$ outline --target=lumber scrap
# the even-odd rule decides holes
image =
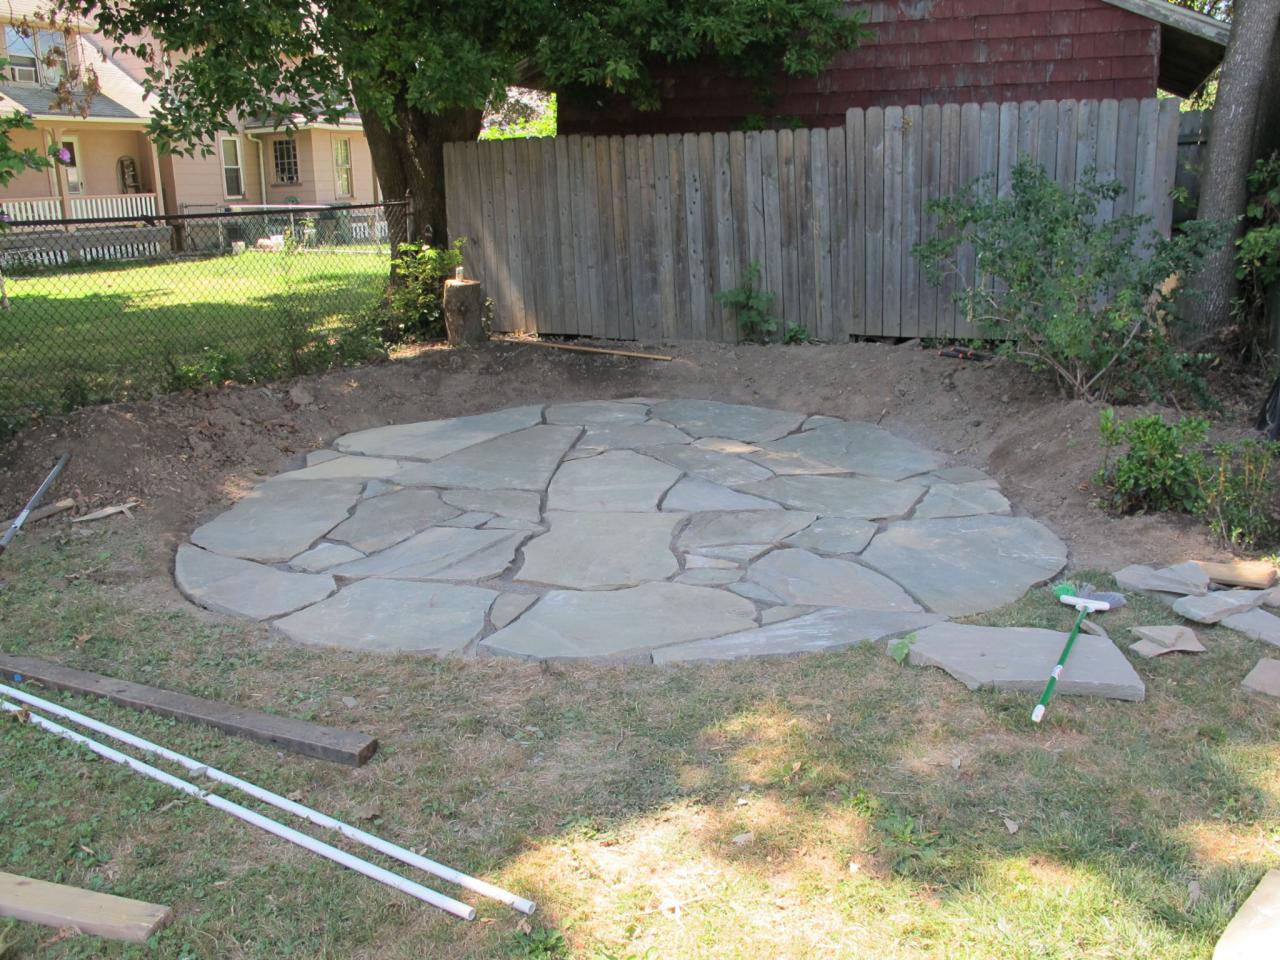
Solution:
[[[1275,566],[1267,561],[1236,561],[1229,563],[1216,563],[1201,561],[1196,561],[1211,581],[1225,585],[1262,589],[1270,588],[1277,580],[1277,572]]]
[[[64,498],[54,503],[32,510],[28,516],[26,522],[35,522],[75,508],[77,502],[71,498]],[[0,522],[0,533],[6,532],[16,521],[16,517]]]
[[[169,907],[7,873],[0,871],[0,916],[41,924],[61,929],[71,928],[85,934],[134,943],[143,943],[169,921],[172,912]]]
[[[83,695],[101,697],[131,708],[212,726],[227,733],[305,756],[356,766],[364,764],[377,750],[377,740],[365,734],[234,706],[189,695],[79,670],[31,657],[0,654],[0,675],[37,681],[47,687]]]
[[[645,353],[605,348],[590,347],[526,338],[505,338],[501,342],[525,346],[536,346],[569,351],[600,354],[639,359],[659,361],[672,361],[674,357],[667,355]]]
[[[135,499],[126,502],[102,508],[81,516],[72,518],[71,523],[81,523],[99,520],[122,513],[132,520],[132,510],[141,504]]]

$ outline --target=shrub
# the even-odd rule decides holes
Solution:
[[[443,284],[462,263],[463,238],[459,238],[452,246],[443,248],[409,243],[400,245],[398,257],[393,260],[394,283],[389,293],[389,312],[382,333],[387,342],[398,342],[411,339],[439,339],[445,334],[443,311]]]
[[[1266,289],[1280,281],[1280,151],[1257,161],[1248,178],[1250,197],[1246,207],[1245,232],[1237,241],[1236,272],[1241,281],[1240,299],[1236,305],[1236,311],[1246,338],[1256,343],[1266,343],[1265,316]]]
[[[1213,460],[1207,463],[1202,459],[1197,476],[1202,509],[1212,531],[1224,547],[1251,550],[1274,543],[1278,529],[1271,511],[1274,495],[1273,470],[1280,444],[1251,440],[1234,445],[1224,444],[1215,447]]]
[[[1091,169],[1070,189],[1056,183],[1037,165],[1026,158],[1014,168],[1009,196],[996,197],[990,176],[977,179],[954,196],[930,202],[929,209],[938,219],[939,235],[914,249],[929,280],[936,285],[947,274],[957,274],[961,247],[970,243],[976,257],[975,283],[954,295],[967,316],[986,336],[1004,341],[1008,355],[1036,369],[1048,369],[1076,398],[1095,399],[1158,396],[1173,388],[1194,385],[1190,357],[1178,351],[1170,329],[1169,302],[1178,288],[1179,278],[1190,273],[1225,235],[1222,225],[1191,221],[1173,239],[1144,239],[1145,216],[1121,216],[1100,223],[1099,206],[1115,201],[1125,189],[1117,182],[1100,182]]]
[[[1201,418],[1182,417],[1176,424],[1169,424],[1156,414],[1122,422],[1116,420],[1114,410],[1108,409],[1101,413],[1099,426],[1105,460],[1097,478],[1106,490],[1105,501],[1110,508],[1121,513],[1168,511],[1195,513],[1200,503],[1199,475],[1203,467],[1203,457],[1199,450],[1207,435],[1209,423]],[[1112,450],[1127,445],[1126,450],[1112,460]]]
[[[714,295],[716,302],[733,311],[744,340],[767,344],[778,329],[778,319],[773,312],[775,295],[757,287],[761,271],[758,263],[752,262],[744,271],[741,283],[736,287],[718,292]],[[789,328],[787,336],[792,336]]]

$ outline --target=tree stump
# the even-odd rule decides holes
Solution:
[[[451,345],[480,343],[486,339],[483,323],[483,294],[481,282],[471,279],[447,279],[445,283],[443,301],[447,338]]]

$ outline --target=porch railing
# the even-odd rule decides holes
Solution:
[[[138,193],[114,195],[85,195],[70,197],[70,212],[73,219],[131,217],[146,217],[156,215],[156,198],[154,193]],[[44,197],[9,200],[0,200],[0,209],[15,221],[60,219],[64,215],[59,197]]]

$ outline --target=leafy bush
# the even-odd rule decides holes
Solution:
[[[1107,491],[1105,501],[1110,508],[1121,513],[1168,511],[1195,513],[1200,505],[1200,474],[1203,468],[1203,457],[1198,448],[1207,438],[1208,422],[1201,418],[1182,417],[1176,424],[1169,424],[1156,414],[1122,422],[1116,420],[1114,410],[1108,409],[1101,413],[1099,426],[1105,460],[1097,478]],[[1112,461],[1112,451],[1121,446],[1128,446],[1126,450]]]
[[[778,319],[773,311],[775,295],[757,287],[761,271],[759,264],[753,261],[743,273],[742,282],[736,287],[718,292],[714,296],[717,303],[734,311],[743,339],[761,343],[768,343],[778,329]],[[793,337],[792,330],[788,327],[787,338]]]
[[[411,339],[437,339],[444,336],[443,284],[462,263],[463,238],[459,238],[452,246],[445,248],[406,243],[400,246],[398,257],[392,261],[395,280],[389,294],[389,311],[382,333],[387,342],[399,342]]]
[[[1171,331],[1168,304],[1179,286],[1179,278],[1188,275],[1225,236],[1222,225],[1191,221],[1173,239],[1144,239],[1145,217],[1129,215],[1099,223],[1099,206],[1115,201],[1125,190],[1119,182],[1100,182],[1091,168],[1071,189],[1056,183],[1036,164],[1026,158],[1014,168],[1009,196],[996,197],[990,176],[977,179],[954,196],[930,202],[929,209],[938,217],[939,235],[914,249],[931,283],[939,284],[944,275],[956,274],[962,246],[970,243],[976,256],[976,282],[954,295],[968,319],[990,337],[1005,341],[1008,355],[1037,369],[1048,369],[1076,398],[1095,399],[1159,396],[1172,387],[1192,386],[1191,358],[1177,350]]]
[[[1277,535],[1277,527],[1271,511],[1275,491],[1273,473],[1280,444],[1251,440],[1236,445],[1224,444],[1215,447],[1213,460],[1207,463],[1202,459],[1198,475],[1202,511],[1215,535],[1224,547],[1250,550],[1273,543]]]
[[[1265,320],[1265,298],[1267,288],[1280,281],[1280,151],[1257,161],[1248,178],[1250,197],[1246,207],[1245,232],[1237,241],[1236,272],[1241,281],[1241,294],[1236,310],[1245,336],[1256,342],[1266,342]]]

